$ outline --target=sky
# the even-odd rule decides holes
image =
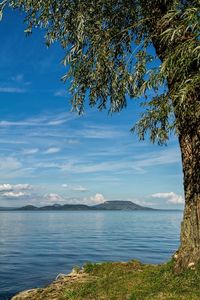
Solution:
[[[80,116],[71,111],[70,101],[71,97],[66,85],[60,80],[67,70],[61,63],[64,53],[59,44],[54,44],[50,48],[46,47],[42,31],[36,29],[31,37],[26,37],[24,31],[23,15],[16,11],[6,10],[0,25],[0,156],[0,206],[17,207],[30,204],[40,206],[50,204],[81,203],[92,205],[109,200],[129,200],[139,204],[155,208],[182,209],[184,202],[182,177],[181,158],[177,138],[173,136],[167,146],[152,145],[148,140],[141,142],[130,130],[139,117],[140,110],[137,101],[129,100],[128,107],[124,110],[111,116],[106,111],[102,112],[87,107],[84,115]]]

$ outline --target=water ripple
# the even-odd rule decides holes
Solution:
[[[161,263],[169,259],[173,252],[177,249],[179,242],[179,238],[180,224],[182,216],[182,212],[153,212],[149,211],[143,212],[121,212],[45,212],[41,213],[31,212],[0,212],[0,300],[8,299],[14,294],[19,291],[45,285],[54,280],[58,273],[68,273],[74,265],[82,265],[89,261],[97,262],[100,261],[127,261],[135,258],[147,263]]]

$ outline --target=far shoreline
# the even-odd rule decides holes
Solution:
[[[111,201],[106,201],[102,203],[94,205],[78,204],[56,204],[39,207],[29,204],[25,206],[21,207],[0,207],[0,211],[52,211],[56,212],[61,211],[127,211],[180,211],[184,211],[181,209],[170,209],[154,208],[142,206],[131,201],[121,200],[109,200]]]

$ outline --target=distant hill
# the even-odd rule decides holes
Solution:
[[[89,210],[92,208],[88,206],[87,205],[79,204],[67,204],[61,205],[55,204],[51,206],[45,206],[38,209],[41,210]]]
[[[93,210],[91,211],[98,210],[130,210],[128,211],[135,210],[154,210],[154,209],[142,206],[141,206],[130,201],[114,200],[110,201],[107,201],[98,205],[90,206],[82,204],[66,204],[62,205],[58,204],[50,205],[41,207],[37,207],[32,205],[29,205],[18,208],[4,208],[0,207],[1,212],[2,211],[8,210],[21,211],[78,211],[76,210],[80,211]]]
[[[103,203],[97,205],[92,207],[98,210],[152,210],[152,208],[148,208],[148,207],[141,206],[130,201],[114,200],[111,201],[107,201]]]
[[[55,211],[66,210],[91,210],[91,207],[87,206],[88,205],[76,204],[66,204],[62,205],[58,204],[52,204],[54,205],[49,205],[41,207],[38,207],[31,205],[24,206],[16,209],[16,208],[13,210],[24,210],[22,211],[29,210],[46,211],[51,210]]]
[[[39,210],[39,208],[35,206],[31,205],[28,205],[26,206],[14,209],[15,210]]]

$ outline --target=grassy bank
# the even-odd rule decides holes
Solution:
[[[200,299],[200,270],[188,270],[182,274],[177,275],[172,272],[172,263],[160,265],[144,265],[136,261],[132,261],[127,263],[115,263],[87,264],[84,268],[84,272],[77,270],[77,274],[61,278],[45,289],[38,289],[28,294],[25,298],[19,295],[15,300],[27,299],[32,300],[85,300],[102,300],[141,300],[146,299],[150,300],[163,299],[177,300],[175,299],[195,300]]]

